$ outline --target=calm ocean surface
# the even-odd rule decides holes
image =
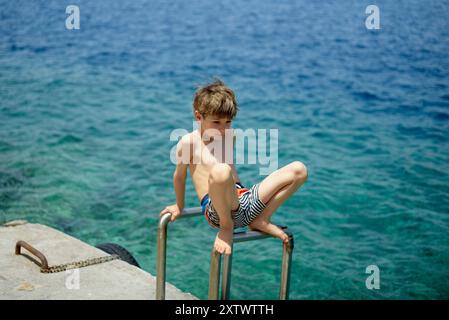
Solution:
[[[155,275],[157,212],[175,200],[171,180],[173,168],[169,155],[173,143],[168,139],[173,128],[192,129],[191,103],[195,87],[219,76],[235,90],[241,107],[234,128],[277,128],[279,132],[279,167],[297,159],[309,166],[309,182],[276,213],[274,222],[290,225],[296,240],[291,283],[291,299],[423,299],[449,298],[449,6],[447,1],[375,1],[380,8],[381,30],[372,31],[365,29],[365,9],[370,1],[140,1],[8,1],[0,0],[0,223],[17,218],[50,225],[91,244],[114,242],[128,248],[146,270]],[[180,220],[169,227],[168,282],[203,299],[207,297],[210,250],[215,234],[204,219]],[[235,245],[231,297],[237,299],[277,299],[282,245],[273,239]],[[65,30],[65,6],[78,3],[81,13],[81,30]],[[244,185],[261,181],[258,165],[237,166]],[[374,264],[380,268],[380,290],[367,290],[365,267]],[[199,205],[189,178],[187,206]]]

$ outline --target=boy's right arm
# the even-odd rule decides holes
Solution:
[[[172,213],[171,221],[174,221],[181,213],[184,208],[185,189],[187,170],[191,157],[189,156],[186,161],[183,157],[182,150],[187,150],[184,148],[187,147],[189,151],[191,147],[185,144],[189,142],[185,139],[181,139],[177,146],[177,163],[176,168],[173,175],[173,185],[175,190],[176,198],[176,204],[171,205],[166,207],[165,209],[161,211],[160,216],[164,215],[166,213]]]

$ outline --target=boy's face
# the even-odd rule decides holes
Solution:
[[[210,136],[215,136],[214,132],[219,132],[222,137],[225,135],[225,131],[226,129],[230,129],[231,127],[232,120],[226,117],[221,117],[217,115],[210,115],[204,116],[197,111],[195,111],[195,117],[197,121],[199,121],[201,129],[201,133],[203,134],[207,129],[209,133],[211,132]],[[211,129],[216,129],[214,130]]]

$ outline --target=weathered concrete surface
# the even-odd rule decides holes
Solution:
[[[123,261],[116,260],[79,269],[79,289],[74,288],[74,270],[50,274],[41,273],[39,266],[22,255],[15,255],[15,245],[18,240],[26,241],[46,256],[49,266],[108,255],[106,253],[77,239],[44,225],[21,222],[9,224],[11,226],[0,226],[0,299],[131,299],[155,299],[156,278],[148,273]],[[166,299],[198,299],[191,294],[182,292],[167,282],[166,293]],[[32,256],[26,249],[22,248],[22,253]],[[67,288],[66,281],[70,289]]]

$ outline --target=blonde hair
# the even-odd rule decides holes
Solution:
[[[193,104],[193,110],[198,112],[204,117],[211,115],[232,119],[237,115],[238,107],[235,95],[233,91],[225,85],[223,81],[218,79],[212,83],[198,89],[195,94]]]

